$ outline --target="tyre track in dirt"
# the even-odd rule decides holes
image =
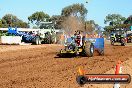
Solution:
[[[0,68],[1,66],[1,65],[9,63],[15,63],[13,62],[19,63],[16,61],[20,61],[18,62],[22,61],[22,63],[27,62],[33,62],[39,59],[42,59],[40,58],[45,56],[45,58],[47,54],[48,53],[48,55],[51,55],[57,53],[55,52],[46,52],[46,53],[44,52],[40,52],[42,51],[41,48],[36,48],[38,49],[34,51],[37,53],[33,54],[31,53],[35,50],[34,49],[30,49],[30,51],[27,51],[27,49],[25,49],[17,51],[18,50],[14,51],[10,51],[5,53],[5,52],[0,53],[0,56],[3,56],[1,57],[0,58]],[[44,46],[42,49],[46,49]],[[28,53],[28,55],[24,55],[27,53]],[[14,54],[17,52],[17,55]]]
[[[18,59],[16,56],[15,58],[17,58],[17,59],[14,59],[12,60],[12,58],[8,59],[8,60],[4,61],[4,63],[8,64],[7,63],[12,63],[12,65],[10,64],[8,65],[8,67],[5,66],[3,66],[5,70],[5,68],[12,67],[12,68],[17,66],[20,66],[26,62],[22,62],[22,60],[26,60],[31,63],[36,61],[41,58],[40,57],[42,57],[42,55],[40,54],[40,56],[39,55],[38,53],[36,54],[37,55],[37,57],[35,56],[35,57],[30,58],[31,57],[31,55],[28,58],[25,57],[20,59],[20,58]],[[45,61],[49,59],[45,59]],[[16,63],[13,63],[15,61]],[[2,64],[0,65],[0,68]],[[28,59],[30,60],[28,61]],[[54,55],[54,52],[53,52]],[[38,58],[38,59],[35,58]],[[18,55],[20,54],[20,53]],[[41,52],[40,52],[41,53]],[[51,53],[52,54],[52,53]],[[49,55],[50,55],[50,54]],[[19,56],[18,56],[19,57]],[[21,63],[22,62],[22,63]],[[21,64],[20,63],[21,63]],[[13,66],[12,66],[13,65]]]

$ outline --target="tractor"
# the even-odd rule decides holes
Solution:
[[[22,42],[30,43],[34,44],[39,45],[42,43],[47,44],[51,44],[55,43],[56,37],[55,39],[56,33],[56,32],[52,22],[42,22],[44,23],[40,23],[44,25],[39,28],[43,28],[44,29],[40,29],[35,32],[37,33],[34,33],[31,31],[27,33],[25,32],[21,32],[17,30],[17,26],[16,28],[9,27],[8,30],[8,35],[21,36],[22,36]]]
[[[121,31],[115,31],[112,33],[111,33],[110,37],[111,45],[114,45],[116,43],[121,43],[121,46],[125,46],[126,45],[126,41],[125,34],[124,32],[120,30]]]
[[[96,38],[86,38],[86,37],[81,35],[81,32],[83,31],[76,31],[74,35],[75,36],[73,36],[69,38],[67,38],[67,41],[65,45],[65,49],[61,49],[59,54],[57,55],[61,57],[70,56],[80,56],[78,55],[92,57],[94,54],[94,50],[96,49],[98,50],[100,55],[103,55],[104,53],[104,39],[102,38],[100,38],[98,42],[98,38],[96,43]],[[99,47],[98,45],[99,43]]]

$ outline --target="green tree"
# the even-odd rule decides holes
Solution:
[[[108,14],[108,17],[107,15],[104,21],[105,24],[109,23],[109,25],[114,26],[120,24],[121,24],[127,19],[119,14]]]
[[[93,29],[94,30],[93,26],[94,25],[86,21],[85,26],[85,31],[88,33],[92,33]]]
[[[74,4],[67,6],[64,8],[63,8],[61,13],[62,19],[62,23],[61,21],[62,25],[62,29],[64,29],[66,34],[70,35],[74,34],[75,31],[80,30],[84,30],[85,24],[85,18],[87,14],[88,11],[87,10],[84,6],[83,4]]]
[[[28,17],[29,22],[33,23],[31,24],[36,24],[38,27],[40,24],[40,22],[47,21],[49,21],[50,16],[47,14],[41,11],[39,13],[38,11],[32,14],[32,15]]]
[[[16,22],[14,25],[14,26],[17,25],[17,27],[22,28],[29,28],[29,27],[28,23],[24,22],[20,20],[21,21]]]
[[[30,26],[25,22],[24,22],[16,17],[15,15],[11,14],[6,14],[6,15],[2,17],[1,22],[2,20],[2,27],[5,27],[3,28],[11,26],[12,27],[17,27],[24,28],[28,28]]]
[[[94,26],[98,26],[97,22],[96,24],[94,20],[90,20],[88,21],[84,21],[88,24],[93,24]]]
[[[81,17],[84,21],[86,14],[87,16],[87,12],[88,12],[86,8],[85,8],[83,4],[75,4],[68,6],[62,9],[61,15],[66,17],[71,16],[72,16],[76,17],[80,19]]]
[[[130,15],[124,22],[124,24],[132,24],[132,15]]]
[[[120,29],[128,29],[126,31],[130,29],[128,28],[132,25],[128,24],[118,24],[114,26],[109,25],[111,26],[105,26],[105,28],[104,28],[106,32],[110,32],[109,33],[113,30]]]
[[[96,29],[94,28],[100,25],[96,24],[94,20],[88,20],[90,21],[85,21],[85,31],[90,33],[94,31]]]
[[[37,26],[33,26],[33,29],[38,29],[38,27]]]
[[[56,29],[61,29],[62,27],[62,22],[64,21],[64,17],[60,15],[53,15],[51,18],[52,23],[53,22]]]

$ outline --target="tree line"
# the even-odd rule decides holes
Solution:
[[[132,26],[132,15],[131,15],[127,18],[124,17],[119,14],[108,14],[108,17],[107,15],[104,21],[105,24],[108,24],[108,26],[105,26],[104,30],[105,28],[105,31],[109,32],[110,31],[118,28],[119,29],[123,28],[124,29],[128,29],[129,31],[131,24]]]
[[[76,20],[76,25],[81,24],[83,30],[85,26],[85,29],[89,31],[93,31],[98,24],[93,20],[87,20],[86,18],[88,11],[83,4],[80,4],[76,3],[78,4],[73,4],[65,7],[63,8],[60,15],[56,15],[50,16],[46,13],[42,11],[38,11],[32,14],[28,17],[28,23],[21,20],[16,16],[12,14],[7,14],[0,19],[0,27],[4,27],[3,28],[11,26],[13,27],[28,28],[29,28],[31,23],[32,24],[34,25],[33,28],[43,28],[43,26],[39,24],[41,24],[41,22],[47,22],[51,21],[53,22],[56,29],[61,29],[65,27],[66,28],[71,28],[67,26],[69,25],[69,24],[66,26],[67,19],[70,17],[72,17],[69,19],[73,19],[75,20],[74,23],[74,25]],[[119,14],[109,14],[105,17],[104,22],[106,24],[107,24],[109,25],[104,27],[104,28],[107,32],[108,31],[115,28],[128,28],[132,23],[132,15],[131,15],[127,18],[124,17]],[[94,25],[94,27],[92,26]]]
[[[6,14],[6,15],[1,18],[3,19],[0,19],[0,27],[5,28],[9,27],[10,26],[15,27],[28,28],[29,28],[29,27],[28,23],[25,22],[21,20],[16,16],[12,14]]]
[[[84,6],[83,4],[77,4],[79,3],[71,5],[70,5],[63,8],[60,15],[56,15],[50,16],[46,13],[42,11],[38,11],[32,14],[28,17],[28,23],[21,20],[16,16],[12,14],[7,14],[0,19],[0,27],[5,28],[10,26],[14,27],[29,28],[31,23],[32,24],[34,25],[33,28],[42,28],[44,27],[40,26],[40,23],[43,22],[52,21],[54,24],[55,28],[60,29],[64,27],[64,23],[65,23],[68,17],[75,17],[78,22],[79,24],[79,22],[84,25],[87,24],[89,28],[93,30],[94,28],[93,29],[91,24],[93,24],[98,25],[93,21],[95,20],[86,20],[87,13],[88,11]]]

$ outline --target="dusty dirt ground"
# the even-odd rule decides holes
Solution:
[[[127,72],[131,74],[132,76],[132,69],[130,72],[130,68],[132,68],[132,44],[125,46],[112,46],[106,43],[105,48],[105,54],[104,56],[100,56],[96,55],[93,57],[87,58],[89,57],[69,58],[55,58],[57,53],[63,47],[60,45],[37,45],[39,46],[33,45],[20,46],[16,45],[0,45],[0,88],[106,88],[108,87],[105,85],[85,85],[81,87],[76,83],[76,78],[78,67],[81,66],[86,70],[86,73],[93,74],[100,74],[109,73],[109,72],[114,74],[114,70],[112,71],[111,71],[116,64],[118,60],[120,60],[124,62],[124,67],[125,65],[128,69],[124,72],[128,73]],[[130,87],[132,84],[128,84],[124,86],[121,86],[121,88],[132,88],[132,87]],[[129,62],[129,66],[128,67],[127,62]]]
[[[122,74],[130,74],[132,77],[132,68],[131,63],[132,65],[132,58],[126,61],[121,64],[122,66]],[[102,84],[104,85],[100,84],[98,84],[90,85],[86,84],[82,87],[80,88],[113,88],[114,85],[112,84]],[[120,84],[120,88],[132,88],[132,82],[129,83],[131,84]],[[112,69],[108,71],[105,73],[103,74],[111,74],[115,73],[115,68],[112,68]]]

